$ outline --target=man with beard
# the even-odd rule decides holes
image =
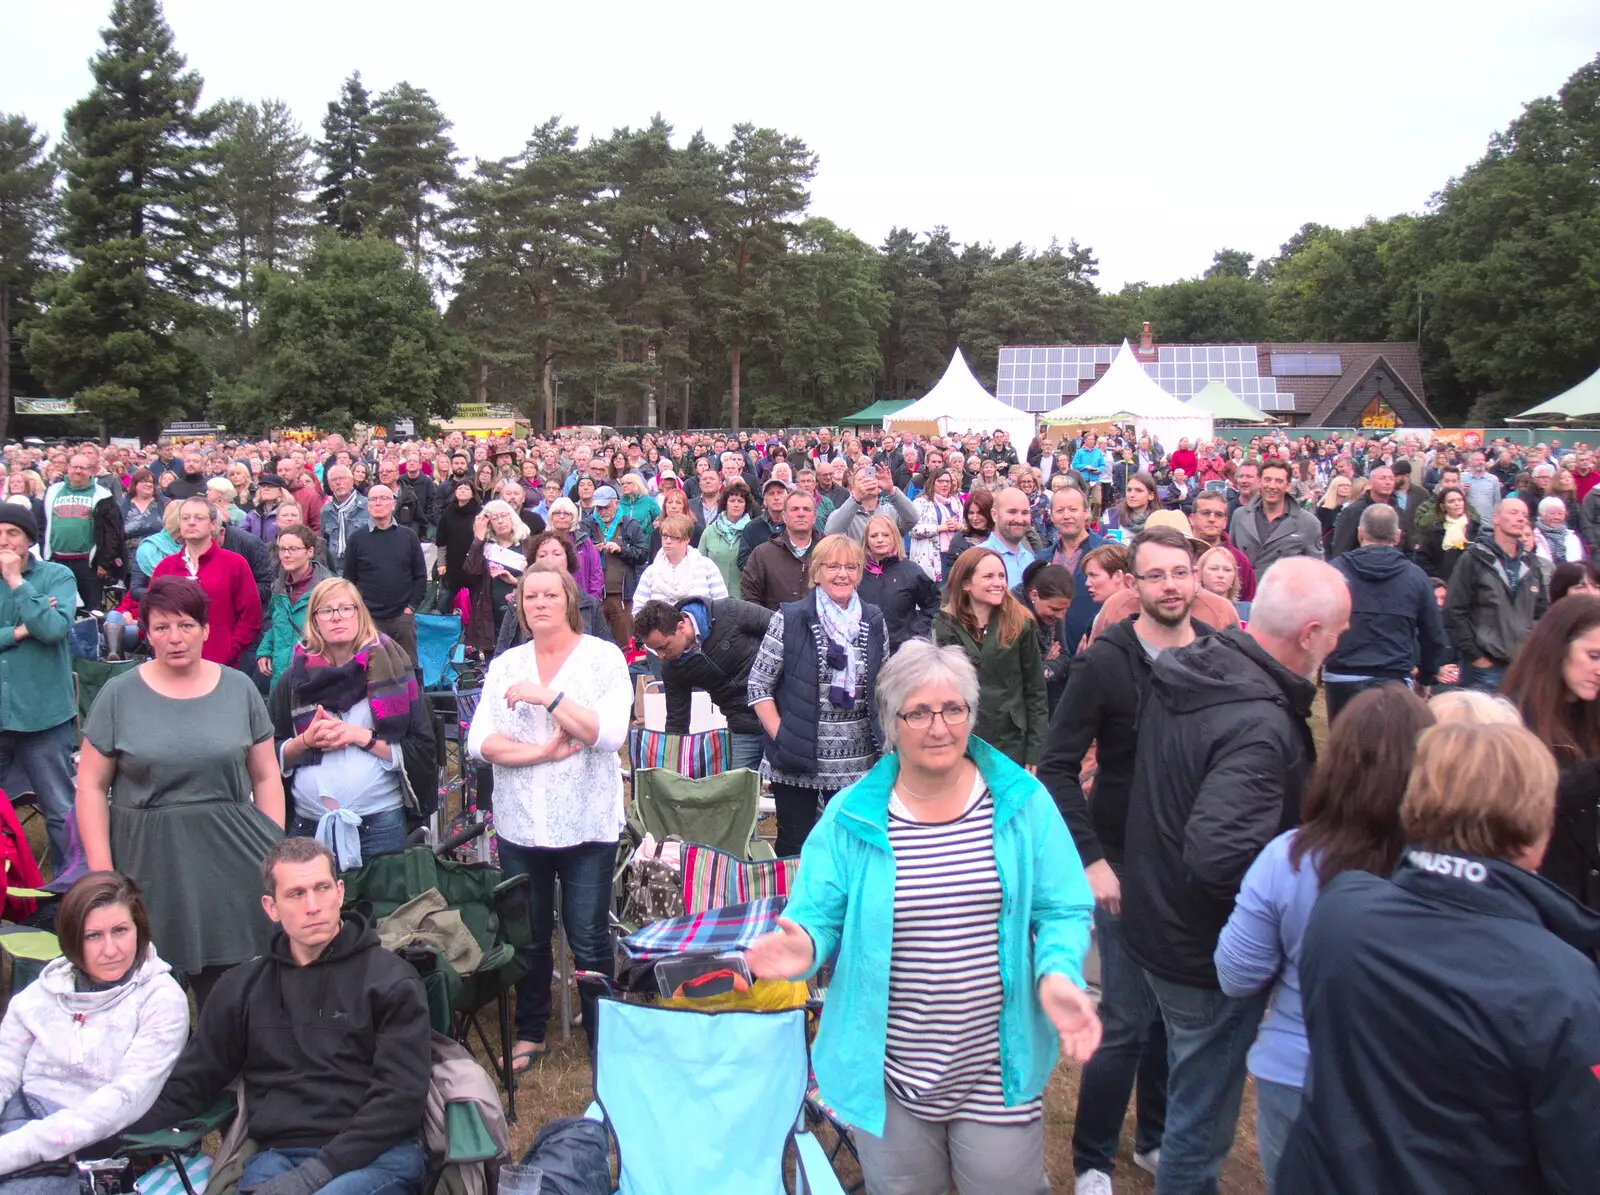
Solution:
[[[1266,843],[1299,823],[1301,792],[1316,753],[1308,722],[1320,667],[1350,623],[1351,599],[1342,574],[1319,560],[1292,556],[1273,565],[1260,580],[1248,629],[1229,628],[1158,656],[1152,667],[1151,691],[1140,720],[1140,751],[1128,806],[1122,898],[1124,942],[1160,1006],[1168,1038],[1168,1109],[1156,1188],[1158,1194],[1212,1191],[1234,1137],[1246,1073],[1246,1059],[1270,992],[1239,1000],[1223,995],[1212,956],[1246,872]],[[1175,590],[1181,564],[1157,565],[1141,554],[1135,582],[1170,610],[1182,604]]]
[[[1101,969],[1101,1045],[1082,1072],[1073,1138],[1077,1191],[1108,1194],[1126,1108],[1138,1078],[1137,1123],[1133,1157],[1139,1167],[1154,1172],[1166,1116],[1166,1033],[1160,1012],[1140,969],[1123,947],[1120,913],[1125,830],[1138,744],[1140,711],[1148,702],[1153,661],[1169,649],[1182,648],[1214,630],[1190,617],[1198,585],[1191,542],[1173,527],[1156,527],[1141,532],[1133,541],[1130,569],[1138,578],[1139,613],[1106,629],[1073,663],[1064,694],[1055,712],[1037,772],[1068,824],[1096,901],[1094,914]],[[1093,743],[1098,765],[1092,803],[1085,800],[1079,772]]]

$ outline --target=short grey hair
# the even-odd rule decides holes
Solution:
[[[1361,515],[1358,528],[1361,539],[1365,542],[1386,546],[1395,544],[1399,535],[1399,516],[1393,507],[1383,504],[1372,504]]]
[[[1558,514],[1564,518],[1566,513],[1566,505],[1563,499],[1552,495],[1544,498],[1538,504],[1538,515],[1541,519],[1546,515],[1552,513]]]
[[[976,671],[964,649],[957,645],[941,647],[926,639],[913,639],[902,645],[881,669],[875,692],[876,703],[882,720],[885,750],[895,750],[898,745],[901,707],[911,694],[925,685],[948,681],[970,708],[968,726],[975,722],[978,710],[979,684]]]
[[[1553,476],[1556,472],[1556,467],[1548,462],[1541,462],[1534,467],[1533,472],[1535,476]]]
[[[1330,565],[1311,557],[1285,557],[1272,564],[1260,579],[1251,608],[1251,628],[1280,639],[1294,639],[1308,623],[1331,623],[1340,609],[1349,607],[1348,583],[1344,575]]]
[[[206,487],[207,491],[215,491],[223,495],[229,503],[236,501],[238,494],[237,487],[225,477],[215,477],[207,480]]]

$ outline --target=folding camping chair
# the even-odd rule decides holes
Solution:
[[[433,996],[448,1006],[452,1036],[465,1046],[474,1031],[487,1053],[492,1049],[478,1017],[491,1004],[496,1006],[501,1042],[511,1042],[511,991],[528,969],[532,934],[525,876],[503,879],[500,871],[484,863],[458,861],[450,853],[487,830],[482,823],[467,827],[435,847],[412,844],[399,853],[371,858],[359,869],[343,874],[346,906],[358,908],[373,924],[431,889],[437,889],[450,909],[456,910],[482,950],[484,959],[476,971],[461,976],[441,957],[433,970],[441,973],[442,994]],[[515,1123],[515,1080],[509,1050],[501,1049],[497,1075],[508,1098],[508,1121]]]
[[[462,641],[463,629],[459,616],[418,613],[414,617],[416,626],[418,661],[422,671],[422,683],[425,690],[449,689],[455,681],[453,659],[457,645]]]
[[[808,1070],[804,1011],[712,1014],[601,1000],[595,1071],[596,1099],[584,1115],[605,1124],[618,1152],[620,1195],[674,1195],[688,1190],[703,1195],[832,1195],[843,1192],[818,1141],[803,1128],[803,1108]]]
[[[760,774],[748,769],[737,769],[694,780],[662,768],[645,768],[634,772],[628,824],[635,848],[646,832],[659,841],[671,836],[706,845],[742,859],[774,858],[770,846],[755,835],[759,814]]]

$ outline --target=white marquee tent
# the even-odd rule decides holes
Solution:
[[[1084,393],[1058,409],[1040,416],[1041,423],[1056,425],[1115,423],[1133,423],[1139,435],[1153,434],[1170,450],[1185,436],[1193,442],[1212,437],[1213,421],[1211,415],[1191,407],[1167,392],[1147,374],[1125,339],[1106,373]]]
[[[987,435],[997,430],[1005,430],[1020,450],[1028,445],[1036,431],[1033,414],[1015,408],[987,392],[974,376],[958,347],[943,376],[928,394],[884,419],[884,426],[892,430],[903,425],[910,429],[922,430],[931,426],[941,435],[977,432]]]

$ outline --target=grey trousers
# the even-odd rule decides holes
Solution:
[[[886,1119],[881,1138],[858,1130],[855,1139],[868,1195],[948,1195],[953,1185],[959,1195],[1048,1195],[1050,1185],[1043,1166],[1043,1116],[1021,1125],[994,1125],[965,1120],[931,1121],[920,1119],[906,1110],[886,1087]]]

